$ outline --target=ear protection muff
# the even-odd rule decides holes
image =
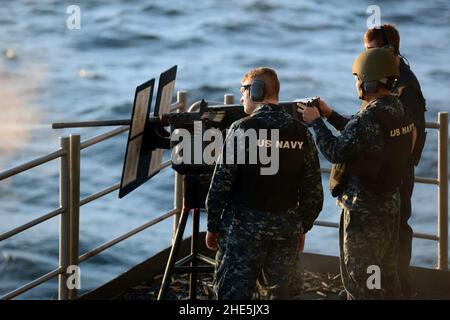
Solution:
[[[361,84],[361,88],[362,92],[360,93],[373,93],[377,92],[378,89],[380,84],[379,81],[373,80],[375,81],[365,81]],[[389,78],[385,84],[388,88],[392,88],[392,87],[396,81],[396,79],[394,78]],[[359,97],[362,98],[362,95]]]
[[[250,89],[250,99],[255,102],[260,102],[264,101],[265,95],[265,85],[264,81],[255,79],[255,80],[252,81]]]
[[[378,89],[378,85],[379,87],[378,81],[365,81],[363,82],[362,82],[358,89],[358,97],[359,99],[363,99],[364,94],[369,93],[375,93]]]
[[[362,88],[364,93],[373,93],[377,92],[378,88],[378,81],[364,81],[362,84]]]

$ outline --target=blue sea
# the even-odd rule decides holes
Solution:
[[[0,70],[0,172],[60,148],[59,137],[80,133],[82,140],[104,132],[109,128],[52,130],[52,122],[130,118],[135,87],[174,65],[179,65],[175,90],[188,90],[189,104],[203,98],[210,101],[222,101],[224,93],[233,93],[238,101],[240,77],[252,67],[269,66],[277,70],[281,83],[281,101],[319,95],[338,111],[347,114],[356,112],[360,103],[356,96],[351,68],[354,58],[363,48],[362,39],[370,13],[366,13],[369,5],[378,5],[381,10],[381,23],[395,23],[401,34],[401,50],[419,79],[427,102],[427,121],[436,121],[438,111],[449,111],[450,65],[450,1],[368,1],[346,0],[326,1],[248,0],[146,1],[128,0],[94,1],[28,0],[14,1],[0,0]],[[168,211],[173,205],[173,170],[167,169],[120,201],[117,191],[80,209],[80,255]],[[0,243],[0,296],[58,267],[59,218],[54,218]],[[58,160],[0,182],[0,234],[58,208]],[[81,264],[81,292],[86,292],[110,280],[169,245],[172,229],[171,218]],[[81,197],[87,196],[120,181],[127,135],[123,134],[81,152]],[[418,232],[437,233],[437,186],[417,184],[414,192],[412,226]],[[307,236],[306,251],[338,255],[337,229],[315,227]],[[429,129],[427,142],[422,161],[417,169],[417,176],[437,177],[437,131]],[[412,264],[433,269],[437,261],[437,242],[414,239]],[[57,278],[21,295],[20,299],[57,299]],[[319,219],[338,222],[340,211],[327,191],[326,203]],[[66,23],[71,14],[66,11],[72,4],[80,7],[80,29],[69,29]],[[323,187],[327,190],[328,177],[324,174]],[[322,166],[330,166],[322,157]]]

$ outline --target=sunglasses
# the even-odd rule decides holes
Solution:
[[[242,85],[240,86],[240,90],[241,94],[244,94],[246,90],[248,90],[251,86],[251,84],[246,84],[248,85]]]

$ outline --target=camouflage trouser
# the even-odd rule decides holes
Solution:
[[[294,215],[279,215],[250,211],[242,211],[235,207],[226,212],[221,220],[220,232],[219,249],[216,255],[216,268],[214,284],[215,291],[218,299],[251,299],[256,289],[257,279],[259,283],[258,288],[262,297],[266,299],[282,299],[289,298],[289,275],[294,266],[297,255],[299,228],[299,223]]]
[[[398,237],[399,214],[397,209],[386,209],[375,212],[356,211],[343,209],[341,214],[341,218],[339,231],[340,245],[340,261],[341,273],[343,284],[347,292],[348,299],[392,299],[401,298],[401,292],[397,269]],[[371,287],[368,283],[374,278],[370,277],[376,273],[368,266],[375,266],[379,267],[381,284],[380,289]]]

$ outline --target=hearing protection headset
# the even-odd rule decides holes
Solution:
[[[251,84],[250,91],[250,99],[255,102],[263,102],[266,94],[265,85],[264,81],[256,79],[254,79]]]
[[[362,82],[361,87],[364,93],[373,93],[377,92],[379,86],[378,81],[374,80],[375,81],[366,81]]]

